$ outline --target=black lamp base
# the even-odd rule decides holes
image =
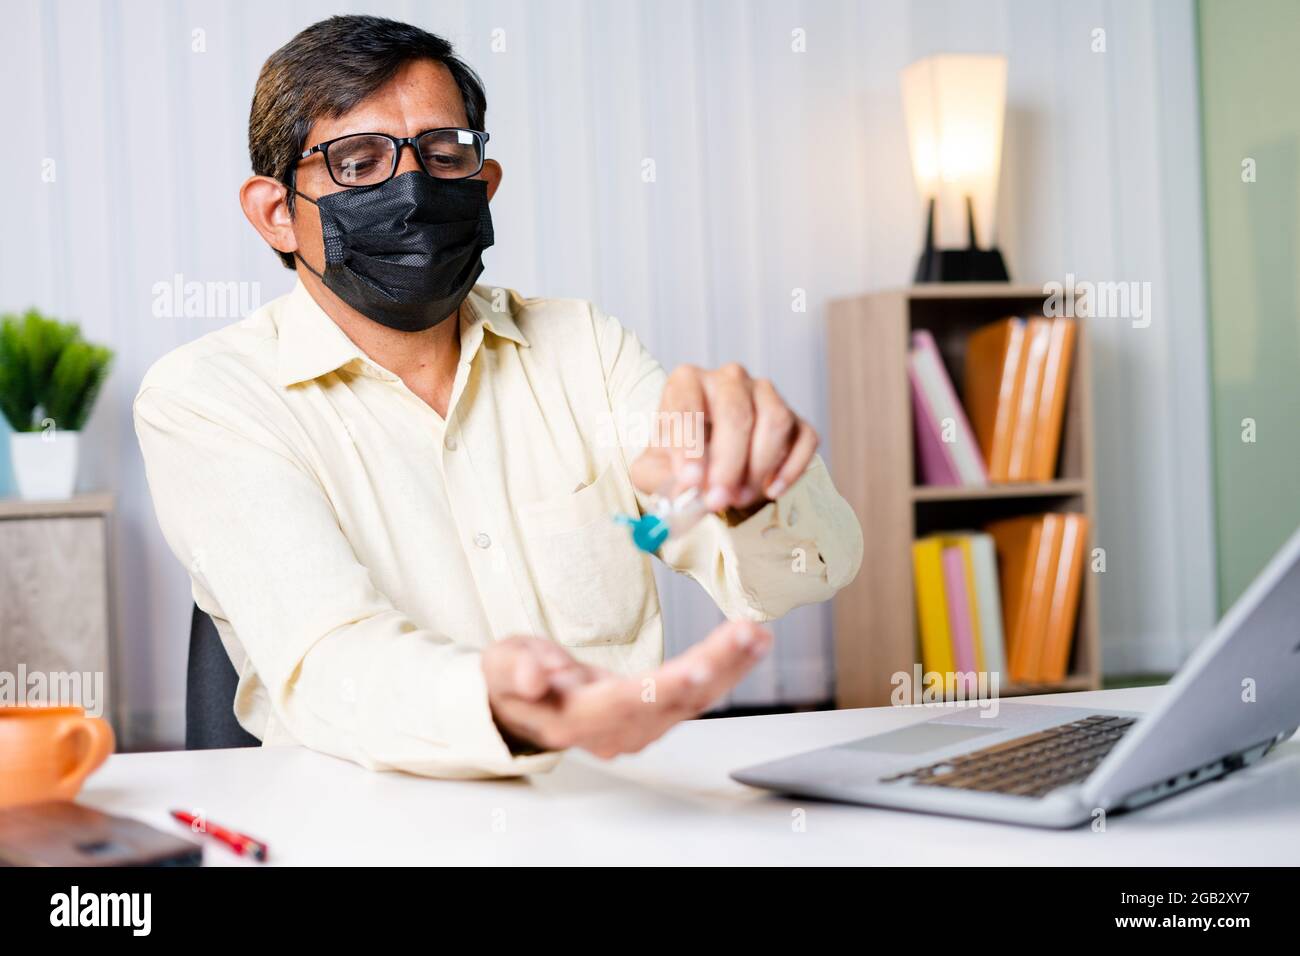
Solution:
[[[968,221],[968,247],[964,249],[937,249],[934,244],[936,203],[933,197],[929,201],[925,247],[919,260],[914,281],[918,283],[947,282],[1007,282],[1010,277],[1001,253],[996,247],[986,250],[977,248],[972,203],[968,195],[966,202]]]
[[[987,250],[970,248],[952,250],[926,249],[919,259],[914,281],[918,283],[955,282],[1009,281],[1009,274],[1000,251],[995,248]]]

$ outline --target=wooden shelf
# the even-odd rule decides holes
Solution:
[[[68,499],[48,500],[25,500],[14,497],[0,498],[0,520],[12,518],[57,517],[70,517],[104,515],[112,512],[114,507],[114,495],[108,492],[98,492],[78,495]]]
[[[1047,684],[1024,684],[1010,683],[999,688],[999,698],[1074,691],[1081,691],[1098,689],[1097,683],[1092,675],[1083,674],[1067,676],[1064,681]]]
[[[1060,497],[1084,494],[1087,489],[1086,482],[1076,479],[1066,479],[1039,483],[1006,483],[981,486],[913,486],[911,493],[913,501],[955,501],[1027,497]]]
[[[995,282],[947,283],[929,283],[917,284],[884,294],[889,295],[900,295],[912,300],[929,299],[952,299],[970,301],[1012,299],[1043,300],[1046,296],[1041,286]]]
[[[828,354],[831,411],[830,460],[837,487],[854,509],[864,533],[864,561],[857,578],[837,594],[833,604],[838,707],[882,706],[891,703],[893,674],[910,671],[918,658],[910,545],[918,535],[940,530],[979,528],[1000,517],[1044,511],[1067,511],[1085,514],[1095,535],[1087,322],[1079,320],[1055,481],[966,487],[919,486],[917,482],[907,358],[912,331],[929,330],[960,394],[967,335],[984,325],[1010,315],[1042,315],[1047,294],[1041,286],[1004,283],[955,283],[922,285],[832,302],[828,322]],[[1068,679],[1049,685],[1003,685],[1000,696],[1100,688],[1099,612],[1096,579],[1085,573]]]

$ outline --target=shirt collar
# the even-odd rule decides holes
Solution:
[[[466,332],[480,325],[497,336],[525,347],[530,346],[514,320],[514,315],[521,304],[517,293],[506,289],[480,285],[472,288],[464,303],[469,307],[462,312],[462,352],[465,352]]]
[[[311,380],[336,370],[354,360],[365,359],[364,354],[324,312],[299,279],[277,315],[278,342],[278,382],[284,387]]]
[[[277,315],[279,344],[278,369],[279,384],[284,387],[315,379],[357,360],[384,378],[397,378],[370,359],[323,310],[299,279]],[[502,290],[498,294],[505,297],[505,309],[494,309],[493,289],[476,285],[466,298],[460,321],[462,361],[471,361],[478,349],[485,330],[526,347],[528,343],[513,319],[513,313],[518,301],[515,293]]]

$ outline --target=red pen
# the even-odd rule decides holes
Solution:
[[[222,842],[238,855],[251,857],[260,862],[264,862],[268,859],[269,849],[266,844],[246,835],[224,828],[193,814],[174,809],[171,814],[174,818],[190,827],[192,832],[204,833]]]

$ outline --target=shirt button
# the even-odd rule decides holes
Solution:
[[[788,524],[792,527],[798,522],[798,514],[796,508],[791,507],[788,514]]]
[[[474,537],[474,544],[481,549],[486,549],[490,547],[491,541],[487,534],[480,532]]]
[[[451,451],[455,451],[458,446],[456,439],[452,436],[448,436],[444,443],[447,450]]]

